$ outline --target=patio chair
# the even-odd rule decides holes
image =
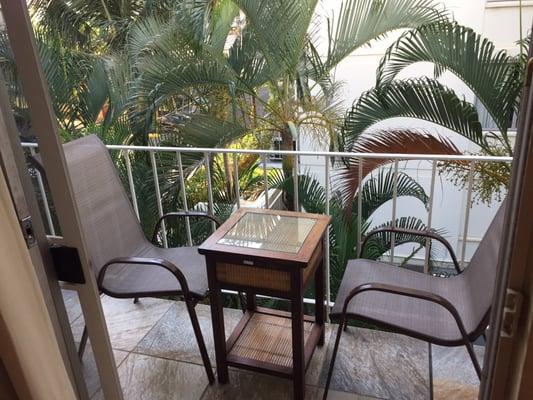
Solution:
[[[79,211],[81,226],[84,234],[91,263],[101,292],[112,297],[137,299],[144,297],[183,296],[210,384],[214,382],[213,372],[195,310],[197,302],[205,298],[208,290],[207,274],[204,256],[199,254],[196,247],[160,248],[146,239],[106,147],[94,134],[63,145],[66,161]],[[219,225],[220,221],[212,215],[199,212],[182,212],[165,213],[157,222],[152,240],[156,238],[163,220],[171,218],[200,217],[207,218]],[[81,357],[87,338],[87,333],[85,328],[79,351]],[[38,155],[32,161],[46,178]]]
[[[481,367],[476,357],[472,343],[485,332],[488,324],[496,277],[499,250],[505,212],[505,201],[504,201],[473,256],[467,268],[461,271],[458,261],[449,242],[433,230],[421,231],[396,228],[379,228],[369,233],[363,242],[361,253],[371,237],[375,235],[394,232],[420,235],[441,242],[449,252],[458,274],[448,278],[437,277],[394,266],[388,263],[363,259],[349,260],[331,314],[331,318],[341,318],[329,368],[323,399],[326,399],[342,334],[348,319],[362,320],[384,328],[396,333],[403,334],[429,342],[430,352],[432,344],[447,346],[466,346],[478,377],[481,378]]]

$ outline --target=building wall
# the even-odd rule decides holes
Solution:
[[[445,6],[459,23],[468,26],[494,42],[497,47],[514,54],[520,52],[516,42],[520,39],[519,1],[453,0],[445,0]],[[376,69],[387,48],[398,36],[401,31],[371,46],[357,51],[341,63],[335,71],[335,80],[343,82],[342,96],[346,109],[365,91],[374,86]],[[437,177],[434,201],[433,227],[444,230],[448,239],[460,254],[462,247],[462,238],[465,221],[466,191],[459,189],[442,177]],[[466,251],[467,260],[472,254],[496,211],[498,204],[494,203],[492,207],[481,205],[475,205],[470,212]],[[398,127],[423,128],[450,138],[462,150],[469,152],[476,151],[476,146],[452,131],[428,123],[406,118],[397,118],[375,125],[375,128],[384,127]],[[427,162],[402,163],[400,168],[406,171],[423,185],[429,194],[431,178],[431,164]],[[399,199],[397,217],[415,215],[426,221],[427,212],[422,205],[411,199]],[[456,77],[450,73],[445,73],[439,80],[470,102],[474,102],[475,98],[472,92]],[[301,171],[309,171],[324,181],[324,160],[316,157],[301,157]],[[522,35],[528,35],[533,19],[533,1],[522,0]],[[421,63],[409,67],[401,73],[400,78],[414,77],[426,75],[432,76],[432,66],[428,63]],[[302,134],[301,149],[316,150],[327,150],[328,146]],[[374,226],[391,219],[393,205],[389,204],[377,212],[373,221]],[[341,3],[334,0],[327,0],[319,11],[326,15],[331,15],[331,11]],[[396,252],[408,254],[412,246]]]

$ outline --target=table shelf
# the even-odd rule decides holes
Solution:
[[[289,378],[292,376],[293,360],[292,337],[292,322],[289,314],[261,308],[262,311],[247,311],[237,326],[227,342],[227,360],[230,365],[253,370],[272,373],[276,375]],[[304,324],[304,339],[306,352],[305,357],[307,363],[311,358],[312,352],[320,335],[320,327],[313,322],[311,317],[305,317]]]

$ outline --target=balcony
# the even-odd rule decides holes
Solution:
[[[292,384],[287,380],[235,369],[230,370],[230,384],[209,386],[183,302],[158,299],[141,299],[136,305],[130,300],[121,300],[103,296],[102,302],[125,399],[277,399],[292,399]],[[350,327],[343,338],[336,363],[335,372],[328,399],[336,400],[405,399],[429,399],[429,358],[428,345],[422,341],[387,332],[362,328]],[[479,382],[465,349],[433,346],[431,361],[435,399],[476,399]],[[306,376],[306,399],[320,399],[327,371],[336,325],[329,325],[326,332],[326,345],[315,352]],[[92,353],[89,345],[82,364],[91,399],[103,399]],[[75,292],[64,290],[64,297],[75,339],[79,341],[84,323]],[[210,311],[208,306],[200,304],[196,309],[211,357],[214,361]],[[242,314],[239,310],[225,309],[227,331],[234,327]],[[476,344],[476,353],[482,359],[484,347]]]
[[[230,384],[209,386],[204,372],[192,329],[189,323],[184,303],[170,300],[146,298],[135,304],[130,300],[119,300],[103,295],[102,302],[125,398],[161,399],[174,398],[209,399],[290,399],[292,395],[292,384],[285,380],[247,371],[231,369]],[[435,399],[473,399],[477,397],[479,382],[466,350],[432,345],[431,354],[427,343],[401,335],[369,328],[350,326],[341,343],[329,399],[429,399],[431,380]],[[437,188],[436,164],[443,160],[461,161],[470,167],[477,162],[510,162],[509,158],[499,157],[394,155],[287,152],[297,157],[315,157],[323,160],[323,180],[331,182],[330,160],[336,157],[356,157],[363,160],[379,157],[389,158],[394,166],[394,178],[398,179],[400,173],[409,172],[410,160],[414,160],[420,173],[418,178],[432,196],[426,208],[421,208],[426,215],[419,215],[429,226],[440,210],[434,207],[434,199],[452,195],[443,188]],[[163,207],[157,161],[161,153],[175,153],[179,174],[183,174],[181,163],[182,153],[200,153],[209,159],[224,151],[235,158],[251,154],[260,160],[266,177],[270,166],[265,162],[270,151],[118,146],[107,146],[111,151],[120,150],[134,208],[139,210],[129,156],[136,152],[148,152],[151,162],[158,212],[163,213]],[[306,376],[306,399],[321,398],[337,325],[328,325],[325,346],[315,352]],[[457,230],[456,251],[463,265],[467,264],[476,240],[466,240],[472,227],[479,229],[469,218],[470,213],[478,211],[479,206],[463,209],[463,218]],[[65,290],[63,292],[75,340],[79,342],[84,323],[75,291]],[[84,373],[92,400],[103,398],[96,368],[89,344],[83,363]],[[261,199],[247,203],[239,191],[234,208],[241,206],[282,207],[281,203],[272,201],[273,193],[265,177]],[[214,363],[214,355],[210,310],[208,305],[198,304],[197,309],[201,327]],[[48,204],[45,188],[40,175],[34,174],[48,221],[50,233],[55,235],[52,207]],[[230,333],[243,314],[239,309],[225,308],[226,334]],[[395,193],[385,212],[398,216],[407,211],[401,205],[401,196]],[[206,167],[207,200],[202,207],[212,210],[214,206],[210,170]],[[422,257],[417,261],[415,257],[409,267],[428,272],[428,257]],[[451,267],[445,258],[432,260],[440,263],[439,273],[451,273]],[[185,179],[179,179],[184,207],[188,207]],[[383,255],[383,259],[396,261],[403,256],[399,250],[396,255],[389,253]],[[326,183],[326,211],[330,208],[331,185]],[[475,349],[481,361],[484,353],[484,343],[481,339]],[[472,186],[472,181],[466,191],[467,204],[471,204]],[[329,283],[327,297],[332,305],[334,301]],[[32,152],[37,151],[34,144],[24,144]],[[296,168],[293,177],[296,185],[301,174],[296,174]],[[294,207],[303,209],[296,196]],[[327,273],[328,283],[332,281],[328,264]],[[364,222],[360,219],[356,222],[361,226]],[[428,168],[420,167],[425,162]]]

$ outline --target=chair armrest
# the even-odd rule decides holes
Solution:
[[[214,215],[203,212],[191,211],[175,211],[177,212],[172,212],[165,214],[159,218],[155,226],[151,241],[153,243],[154,243],[161,226],[162,222],[166,219],[171,218],[176,218],[180,217],[182,218],[197,217],[206,218],[212,220],[218,228],[222,223],[222,221]]]
[[[345,319],[348,306],[351,300],[358,294],[369,291],[376,291],[424,300],[430,302],[437,304],[446,309],[454,318],[461,333],[464,338],[468,337],[467,333],[459,313],[452,303],[440,295],[430,292],[422,290],[403,287],[389,284],[379,283],[367,283],[358,286],[351,290],[344,303],[342,312],[343,324]]]
[[[455,269],[459,275],[462,271],[459,265],[457,258],[453,249],[451,245],[444,237],[433,230],[420,230],[400,228],[388,227],[384,227],[373,230],[366,235],[365,239],[362,244],[360,252],[359,257],[362,258],[363,251],[368,241],[371,237],[381,233],[387,232],[396,233],[401,233],[421,236],[436,240],[443,244],[448,251],[452,259]]]
[[[111,265],[123,264],[142,265],[151,265],[160,267],[165,269],[172,273],[176,278],[181,286],[181,290],[185,298],[188,299],[190,294],[187,282],[185,277],[178,267],[166,260],[157,258],[133,257],[117,257],[107,262],[101,269],[97,279],[98,287],[105,293],[117,297],[121,297],[121,295],[104,289],[103,284],[106,272]],[[134,296],[136,293],[132,293],[130,297]]]

